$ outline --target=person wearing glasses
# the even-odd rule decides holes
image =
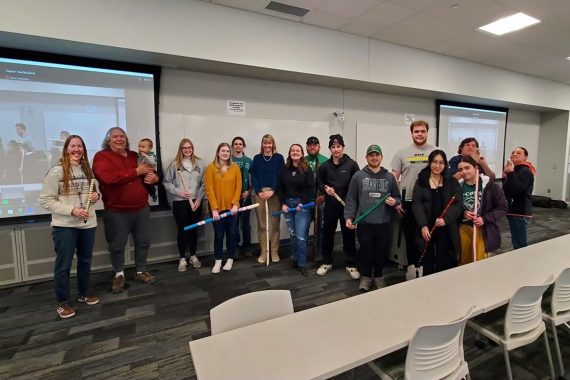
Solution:
[[[194,145],[190,139],[184,138],[180,141],[176,157],[167,168],[163,182],[163,185],[172,197],[172,211],[177,227],[177,246],[179,253],[178,272],[185,272],[189,264],[196,269],[201,267],[201,263],[196,254],[198,237],[196,228],[185,232],[184,227],[200,221],[202,216],[202,200],[205,194],[204,183],[204,165],[202,160],[194,154]],[[187,250],[190,255],[187,259]]]
[[[458,182],[455,178],[446,176],[448,165],[446,154],[442,150],[436,149],[428,155],[428,166],[419,172],[412,198],[412,207],[414,215],[421,233],[421,238],[418,245],[419,250],[426,250],[422,263],[424,275],[430,274],[452,268],[457,266],[460,252],[460,241],[458,219],[463,213],[463,201],[461,189]],[[442,214],[452,197],[456,197],[443,216]]]

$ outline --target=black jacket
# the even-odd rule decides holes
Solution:
[[[448,230],[453,247],[453,250],[456,255],[460,255],[460,243],[458,219],[463,213],[463,202],[461,189],[458,182],[454,177],[446,178],[443,175],[443,185],[440,189],[443,193],[444,207],[454,194],[455,200],[448,210],[443,219],[445,220],[445,227],[440,227]],[[412,200],[412,209],[419,228],[426,226],[431,229],[435,223],[435,218],[437,218],[443,209],[439,211],[437,216],[432,220],[428,220],[428,216],[431,212],[431,191],[429,183],[430,170],[429,166],[420,172],[414,190]],[[423,249],[424,241],[420,234],[418,242],[420,249]]]
[[[503,184],[503,189],[508,205],[508,213],[524,215],[532,215],[532,195],[534,180],[534,176],[529,168],[525,165],[516,165],[514,171],[507,174]]]
[[[324,186],[326,185],[334,188],[337,195],[343,199],[346,197],[352,176],[359,170],[358,164],[347,155],[345,154],[341,158],[338,165],[334,165],[332,157],[319,167],[319,180],[320,192],[324,193]],[[326,196],[325,201],[334,200],[334,197]]]

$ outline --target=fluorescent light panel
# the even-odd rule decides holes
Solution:
[[[527,15],[523,13],[518,13],[513,15],[500,19],[491,23],[478,28],[480,30],[494,34],[499,36],[507,33],[522,29],[535,24],[536,24],[542,21]]]

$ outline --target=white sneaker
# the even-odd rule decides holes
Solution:
[[[216,274],[220,272],[222,260],[215,260],[215,263],[212,269],[212,273],[214,273]]]
[[[372,278],[364,276],[362,276],[360,280],[359,289],[360,290],[365,291],[369,291],[371,283],[372,283]]]
[[[228,259],[223,267],[223,270],[226,271],[230,271],[232,268],[234,259]]]
[[[323,276],[332,271],[332,265],[328,264],[322,264],[317,271],[317,275]]]
[[[406,281],[409,281],[415,279],[417,275],[415,265],[410,265],[407,267],[407,271],[405,277]]]
[[[189,259],[191,265],[196,269],[201,268],[202,264],[201,263],[197,257],[196,255],[191,255]]]
[[[373,282],[377,289],[380,289],[386,286],[385,282],[383,277],[374,277],[373,280]]]
[[[180,258],[179,261],[178,268],[178,272],[183,272],[187,270],[187,262],[185,258]]]
[[[353,267],[348,267],[347,265],[346,270],[352,279],[356,280],[360,278],[360,274],[357,268]]]

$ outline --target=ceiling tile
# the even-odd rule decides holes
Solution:
[[[385,2],[364,14],[357,19],[358,20],[373,24],[379,27],[387,27],[394,24],[399,21],[402,20],[416,12],[417,11],[388,2]]]
[[[326,0],[274,0],[276,1],[285,4],[310,10],[316,9],[318,7],[323,4]]]
[[[321,11],[317,9],[309,12],[302,20],[302,22],[308,24],[335,30],[346,24],[350,21],[349,18],[340,16],[333,14]]]
[[[557,27],[542,23],[504,36],[502,36],[506,39],[517,42],[526,46],[542,51],[548,52],[552,54],[560,54],[564,56],[570,52],[570,33]]]
[[[322,11],[349,18],[355,18],[372,9],[381,4],[385,0],[360,0],[356,1],[338,0],[328,0],[320,6],[319,6],[317,10]]]
[[[432,6],[438,3],[441,0],[390,0],[391,3],[398,5],[403,6],[410,9],[417,10],[421,10],[427,7]]]
[[[252,11],[256,12],[264,9],[271,0],[212,0],[212,3],[245,10]]]
[[[440,0],[437,4],[424,8],[423,11],[427,13],[452,20],[466,18],[478,13],[482,9],[490,4],[493,0]],[[452,7],[452,5],[457,5],[456,7]]]
[[[348,23],[340,28],[339,30],[343,32],[362,36],[367,37],[375,33],[380,29],[377,25],[367,22],[356,19]]]

